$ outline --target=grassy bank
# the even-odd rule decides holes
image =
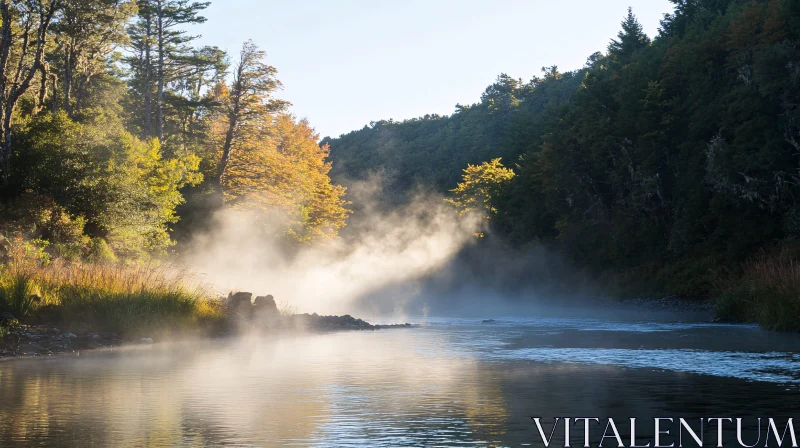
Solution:
[[[763,252],[742,264],[741,273],[722,283],[719,288],[718,315],[723,319],[742,322],[755,322],[766,328],[776,331],[793,332],[800,331],[800,264],[794,252],[787,249],[774,253]]]
[[[130,267],[81,264],[52,264],[48,266],[3,266],[0,270],[0,307],[24,322],[56,325],[67,331],[83,332],[88,331],[113,332],[126,338],[182,336],[215,332],[224,328],[227,322],[222,303],[212,298],[208,292],[185,275],[164,267],[142,266]]]

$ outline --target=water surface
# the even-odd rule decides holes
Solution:
[[[530,417],[576,416],[620,419],[662,417],[800,417],[800,335],[778,335],[749,326],[647,322],[614,322],[586,319],[500,319],[492,323],[463,319],[432,319],[420,327],[377,331],[252,337],[234,341],[209,341],[187,344],[167,344],[59,358],[0,362],[0,446],[260,446],[369,447],[542,446]],[[755,442],[756,420],[745,425]],[[652,428],[644,427],[640,437],[652,436]]]

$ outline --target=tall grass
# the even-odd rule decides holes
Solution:
[[[30,272],[15,270],[14,274],[0,276],[0,309],[6,310],[10,312],[17,318],[21,319],[26,317],[41,300],[41,293],[37,283],[34,277]]]
[[[77,330],[89,330],[118,333],[127,337],[176,335],[204,331],[214,331],[224,325],[226,320],[222,304],[184,273],[166,267],[146,266],[107,266],[80,264],[53,264],[45,267],[38,266],[3,270],[0,274],[0,291],[10,291],[9,297],[23,302],[20,317],[24,317],[32,313],[51,316],[64,326]],[[23,297],[36,297],[26,302]]]
[[[729,320],[745,322],[755,322],[766,328],[777,331],[793,332],[800,331],[800,264],[794,252],[786,249],[776,253],[762,252],[749,260],[742,265],[742,275],[720,286],[721,292],[718,302],[717,312],[720,317]]]

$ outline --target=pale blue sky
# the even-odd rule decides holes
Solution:
[[[371,121],[391,118],[399,120],[431,113],[450,114],[457,103],[470,104],[478,101],[481,93],[501,73],[528,80],[544,66],[557,65],[563,70],[579,69],[594,51],[604,51],[610,39],[616,35],[628,6],[632,6],[648,34],[654,37],[664,13],[671,12],[671,4],[666,0],[312,0],[302,1],[214,0],[205,14],[209,21],[190,30],[203,35],[200,43],[221,46],[235,58],[243,41],[251,39],[268,52],[268,62],[276,67],[285,88],[278,96],[293,103],[292,111],[299,117],[306,117],[322,136],[334,136],[361,128]]]

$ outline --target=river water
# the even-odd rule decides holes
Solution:
[[[259,446],[368,447],[543,446],[531,416],[544,417],[548,434],[554,416],[613,418],[627,427],[628,418],[682,417],[693,423],[703,417],[744,417],[748,445],[759,435],[756,417],[800,418],[800,335],[778,335],[751,326],[549,318],[545,319],[500,319],[492,323],[463,319],[432,319],[417,327],[376,331],[280,335],[178,344],[166,344],[56,358],[0,362],[0,446],[109,447],[126,446]],[[643,445],[653,434],[652,421],[636,432]],[[716,431],[709,430],[708,446],[715,446]],[[576,427],[579,444],[584,430]]]

